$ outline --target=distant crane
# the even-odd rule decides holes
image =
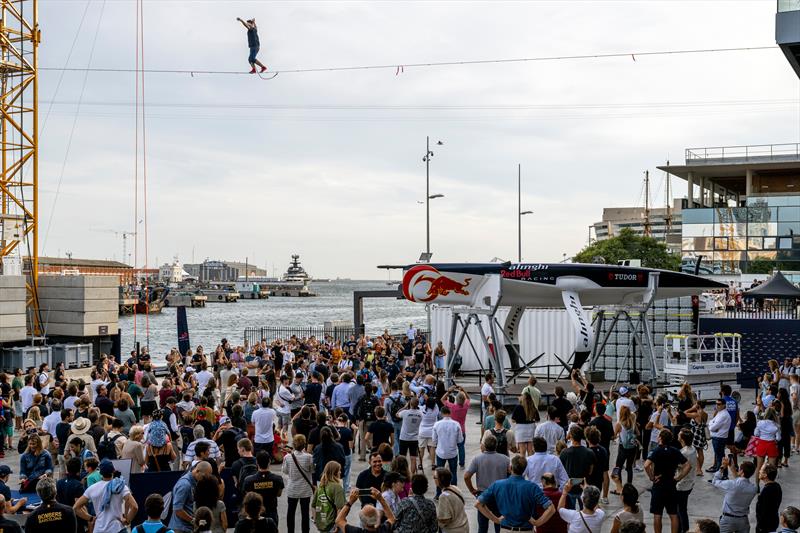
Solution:
[[[118,236],[122,236],[122,262],[130,265],[130,258],[127,251],[127,240],[129,236],[136,236],[135,232],[131,232],[118,230],[106,229],[94,228],[90,228],[91,231],[106,233],[112,233]]]

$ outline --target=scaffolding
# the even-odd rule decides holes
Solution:
[[[18,256],[26,279],[29,332],[35,337],[40,331],[37,290],[38,276],[38,228],[39,224],[38,187],[38,48],[41,38],[38,22],[38,0],[0,0],[0,142],[2,146],[0,184],[0,264],[11,265]],[[9,274],[10,267],[3,266],[4,272]]]

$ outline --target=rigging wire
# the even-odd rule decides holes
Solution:
[[[148,213],[147,190],[147,148],[146,125],[145,64],[144,41],[144,3],[140,0],[140,38],[139,42],[141,57],[141,98],[142,120],[142,160],[144,228],[144,271],[146,287],[146,345],[149,350],[149,312],[150,294],[149,281],[147,277],[148,262],[149,258],[148,241]]]
[[[75,132],[81,109],[83,96],[84,96],[90,71],[86,69],[78,99],[77,107],[75,111],[69,136],[68,136],[65,154],[62,163],[57,184],[56,191],[51,208],[47,226],[44,237],[42,247],[43,255],[45,252],[50,230],[52,228],[54,216],[66,168],[68,161]],[[91,66],[93,59],[106,4],[106,0],[103,0],[101,6],[91,47],[88,60],[87,65]]]
[[[394,71],[400,66],[407,68],[428,68],[450,66],[462,66],[556,61],[619,58],[714,53],[723,53],[779,49],[776,45],[764,46],[695,49],[602,53],[590,54],[489,59],[387,64],[324,67],[280,69],[271,71],[274,75],[285,74],[375,70],[384,70],[388,69]],[[204,74],[213,75],[241,75],[252,76],[248,71],[189,69],[142,69],[142,73],[161,74],[187,74],[192,76]],[[97,68],[88,69],[93,72],[104,73],[135,73],[136,69],[111,67]],[[87,69],[60,67],[41,67],[40,71],[82,71]]]
[[[139,142],[139,45],[139,25],[140,21],[139,10],[140,5],[138,0],[135,3],[136,10],[135,25],[135,63],[136,67],[135,86],[135,141],[134,182],[134,223],[133,227],[134,235],[134,259],[133,263],[134,271],[134,286],[138,287],[137,279],[138,257],[139,230],[138,219],[138,192],[139,188],[138,184]],[[138,298],[133,308],[134,348],[138,351],[138,334],[137,329],[138,321],[137,312]]]

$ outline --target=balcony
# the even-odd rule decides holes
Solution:
[[[796,73],[800,78],[800,0],[778,0],[777,6],[776,23],[776,41],[785,55],[787,59]]]
[[[800,143],[785,143],[783,144],[774,144],[739,146],[689,148],[685,150],[685,161],[687,166],[693,165],[724,164],[736,164],[758,162],[800,162]]]

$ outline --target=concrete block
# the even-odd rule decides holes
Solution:
[[[119,328],[117,322],[102,324],[73,324],[55,323],[51,322],[47,324],[46,333],[49,335],[53,335],[73,337],[88,337],[101,335],[100,331],[101,326],[107,328],[107,332],[102,335],[113,335],[117,333]]]
[[[8,302],[21,301],[26,301],[27,295],[26,288],[3,288],[0,292],[0,301]]]
[[[26,340],[27,336],[26,326],[20,327],[0,327],[0,343],[21,341]]]
[[[0,315],[0,328],[5,328],[26,327],[26,316],[23,312],[23,314],[5,315]]]
[[[26,283],[25,282],[25,276],[0,275],[0,289],[13,288],[24,288]]]
[[[80,288],[110,288],[119,289],[119,276],[105,276],[87,275],[69,276],[43,275],[39,277],[39,287]]]
[[[42,320],[48,323],[52,322],[56,323],[75,324],[98,324],[114,322],[118,321],[118,310],[110,311],[87,312],[73,311],[58,311],[50,310],[42,312]]]
[[[25,314],[26,310],[26,305],[24,300],[20,301],[4,301],[0,300],[0,316],[5,315],[21,314]]]
[[[43,312],[47,311],[51,312],[58,311],[87,312],[118,311],[119,305],[118,299],[53,299],[50,298],[46,299],[40,299],[40,307]]]
[[[102,299],[113,300],[117,301],[119,297],[119,293],[118,288],[94,288],[72,287],[65,287],[39,286],[39,295],[40,301],[43,299],[70,299],[74,300],[83,299],[91,300]]]

